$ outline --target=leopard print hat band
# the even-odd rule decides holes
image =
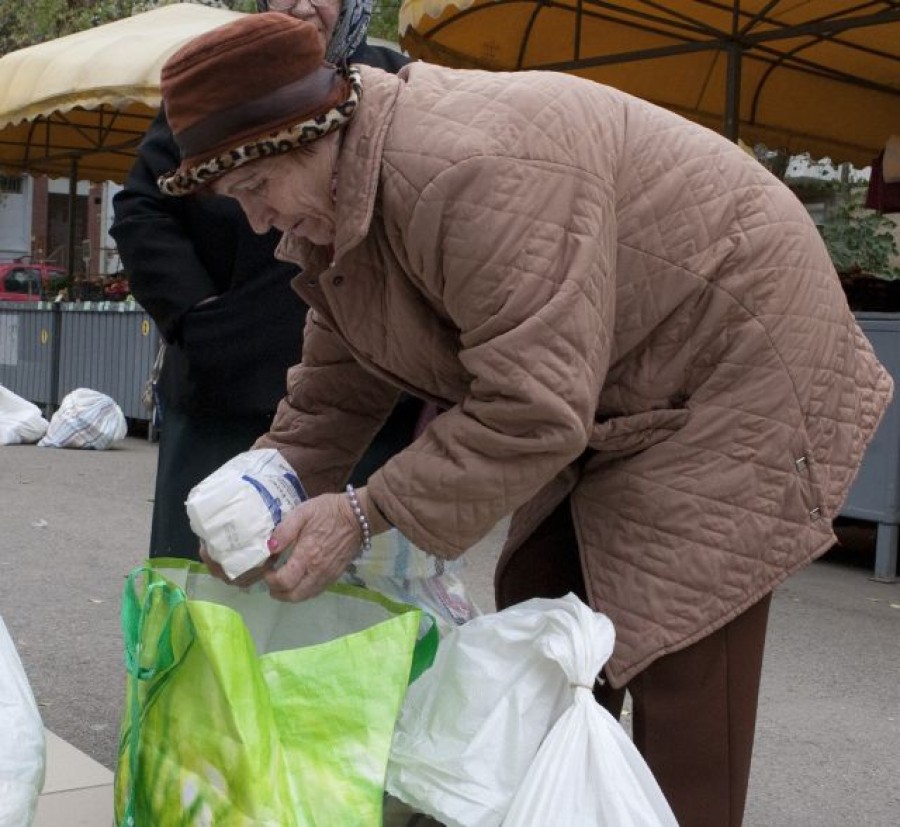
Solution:
[[[358,106],[361,95],[360,73],[356,68],[337,67],[323,60],[324,45],[314,25],[277,12],[244,16],[193,39],[167,60],[161,71],[161,89],[166,115],[182,160],[178,169],[158,177],[159,190],[170,195],[187,195],[225,173],[251,161],[292,150],[346,124]]]
[[[194,192],[216,178],[255,160],[294,150],[344,126],[352,117],[362,96],[362,88],[359,69],[351,65],[347,72],[351,92],[346,100],[324,113],[231,148],[201,163],[160,176],[157,181],[161,193],[172,196],[185,196]]]

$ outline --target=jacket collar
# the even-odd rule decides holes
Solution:
[[[361,64],[363,92],[359,107],[345,130],[338,161],[336,201],[336,232],[333,261],[337,261],[350,250],[359,244],[368,234],[376,202],[385,140],[392,121],[402,83],[396,76]],[[321,256],[316,254],[314,246],[307,241],[285,235],[275,252],[278,258],[294,262],[307,269],[314,269]]]

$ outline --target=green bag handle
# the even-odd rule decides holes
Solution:
[[[141,717],[141,707],[139,695],[140,681],[149,682],[162,678],[182,659],[193,641],[193,636],[184,650],[176,656],[172,640],[172,619],[177,608],[187,601],[183,591],[153,570],[149,565],[135,568],[127,577],[123,591],[121,623],[125,647],[125,667],[132,680],[128,700],[128,714],[130,722],[129,745],[129,788],[123,823],[129,827],[134,827],[134,790],[139,771],[138,764]],[[148,664],[143,663],[142,639],[146,620],[160,600],[164,605],[165,613],[156,642],[156,647],[152,662]],[[143,598],[138,597],[138,580],[146,576]]]
[[[416,641],[412,656],[409,683],[412,683],[433,664],[439,644],[439,633],[437,623],[430,615],[425,615],[432,621],[428,632]]]

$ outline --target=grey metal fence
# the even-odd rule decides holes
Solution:
[[[40,309],[33,303],[21,303],[3,302],[0,306],[0,384],[22,397],[42,407],[46,407],[52,401],[51,382],[56,321],[50,306],[42,303]]]
[[[898,389],[867,451],[862,465],[841,511],[842,515],[876,523],[878,527],[876,543],[875,579],[890,582],[895,582],[900,538],[900,399],[900,315],[891,313],[857,312],[856,316],[861,328],[869,339],[878,358],[893,377]]]
[[[49,414],[58,407],[63,397],[74,389],[82,387],[105,393],[116,401],[126,417],[138,420],[149,420],[150,414],[141,403],[141,390],[150,372],[158,347],[158,333],[149,315],[132,302],[16,303],[0,302],[0,384],[41,407]]]

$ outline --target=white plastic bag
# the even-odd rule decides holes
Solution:
[[[677,824],[647,766],[617,722],[594,701],[590,686],[613,650],[614,634],[611,622],[571,594],[556,600],[534,599],[494,614],[479,617],[445,635],[433,666],[410,686],[394,735],[387,776],[387,790],[401,800],[451,827],[520,827],[524,825],[564,824],[568,827],[628,827]]]
[[[37,442],[47,431],[49,423],[42,415],[38,407],[4,387],[0,384],[0,445],[6,445]]]
[[[0,616],[0,827],[28,827],[33,819],[38,797],[43,787],[45,766],[45,746],[43,724],[21,662],[3,621]]]
[[[108,449],[113,442],[124,439],[127,434],[127,423],[121,410],[111,397],[94,390],[80,388],[72,391],[63,398],[59,408],[51,418],[46,435],[37,443],[41,447],[82,448],[101,450]]]
[[[564,823],[573,827],[595,825],[613,827],[678,827],[668,803],[644,760],[622,727],[595,699],[592,692],[594,677],[612,653],[614,634],[612,625],[604,615],[595,615],[607,625],[592,639],[574,633],[569,651],[559,650],[554,654],[574,691],[574,699],[544,740],[521,783],[503,823],[503,827],[532,827],[537,824]]]
[[[480,612],[471,600],[459,575],[464,567],[464,559],[444,560],[426,552],[412,543],[395,528],[372,538],[371,549],[357,556],[341,580],[384,594],[399,602],[417,606],[425,611],[436,621],[441,634],[478,616]]]

